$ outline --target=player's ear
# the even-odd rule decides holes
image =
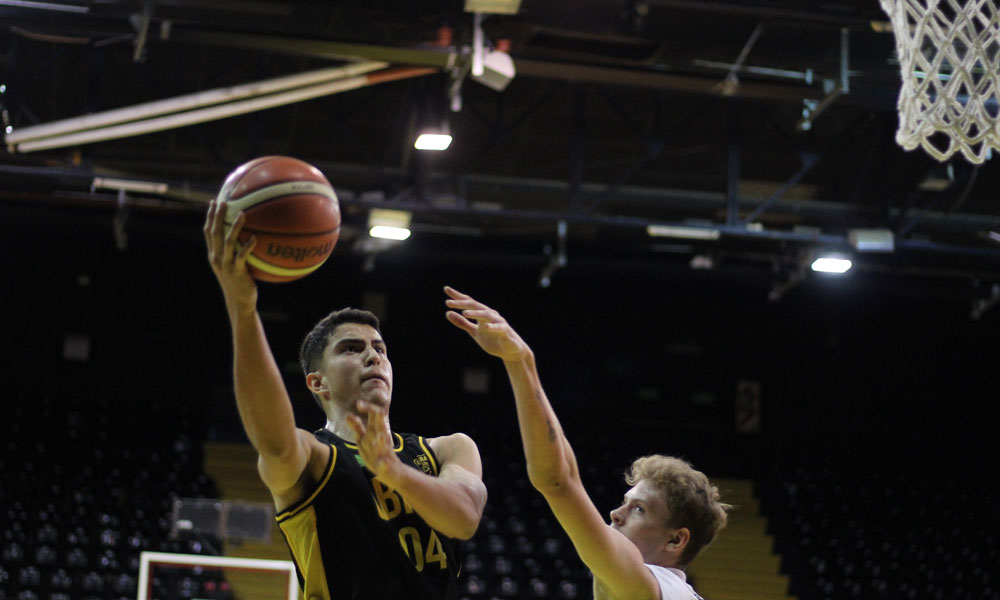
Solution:
[[[318,395],[327,391],[327,387],[323,378],[318,372],[313,372],[306,375],[306,385],[311,392]]]
[[[667,549],[672,552],[678,553],[682,551],[690,540],[691,536],[690,530],[685,527],[681,527],[673,532],[666,545]]]

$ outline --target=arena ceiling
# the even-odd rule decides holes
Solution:
[[[395,208],[412,212],[413,245],[426,257],[473,265],[512,260],[555,280],[561,270],[594,268],[693,271],[768,279],[774,299],[805,278],[804,265],[818,248],[852,254],[856,273],[929,293],[961,295],[971,307],[991,305],[1000,290],[1000,173],[992,160],[977,168],[960,157],[940,164],[920,150],[905,152],[894,141],[899,74],[892,36],[876,0],[592,0],[521,0],[516,13],[481,16],[482,46],[476,40],[475,17],[461,1],[297,2],[210,0],[36,2],[0,0],[0,96],[8,140],[0,162],[4,219],[26,232],[43,223],[80,236],[123,215],[159,234],[196,240],[199,216],[231,168],[267,153],[297,156],[321,168],[339,192],[345,219],[340,251],[374,256],[386,250],[364,234],[371,208]],[[136,135],[36,149],[10,136],[38,125],[205,92],[260,91],[253,84],[361,62],[373,75],[354,88],[252,112]],[[509,50],[515,74],[501,91],[469,74],[479,48]],[[428,115],[447,120],[454,142],[444,153],[414,151],[412,139]],[[857,252],[850,239],[857,229],[890,232],[892,252]],[[650,236],[649,225],[691,227],[713,239]],[[108,179],[153,185],[123,186]]]

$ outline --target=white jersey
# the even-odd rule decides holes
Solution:
[[[656,579],[659,585],[661,594],[661,600],[703,600],[686,581],[686,574],[682,571],[678,569],[663,567],[657,565],[647,564],[645,566],[650,570]]]

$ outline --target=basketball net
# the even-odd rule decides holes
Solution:
[[[895,141],[909,151],[921,146],[938,161],[945,161],[958,151],[972,163],[982,163],[990,157],[991,149],[1000,149],[1000,8],[996,0],[880,0],[883,9],[891,19],[901,68],[902,84],[898,100],[899,124]]]

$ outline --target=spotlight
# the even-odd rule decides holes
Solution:
[[[407,211],[384,209],[372,209],[369,214],[369,233],[370,237],[401,241],[409,238],[411,233],[409,228],[411,217],[411,213]]]
[[[516,74],[516,70],[512,60],[508,53],[500,51],[491,51],[483,56],[483,72],[480,74],[472,73],[472,79],[496,91],[503,91],[512,80]]]
[[[414,143],[414,148],[427,151],[442,151],[448,148],[452,141],[449,124],[447,118],[441,115],[442,108],[432,103],[422,109],[420,116],[420,124],[417,137]]]
[[[426,130],[418,135],[414,143],[414,148],[427,151],[441,151],[445,150],[449,147],[453,137],[448,132]]]
[[[821,272],[842,274],[852,268],[852,261],[845,258],[833,256],[822,256],[815,259],[811,266],[813,271]]]

